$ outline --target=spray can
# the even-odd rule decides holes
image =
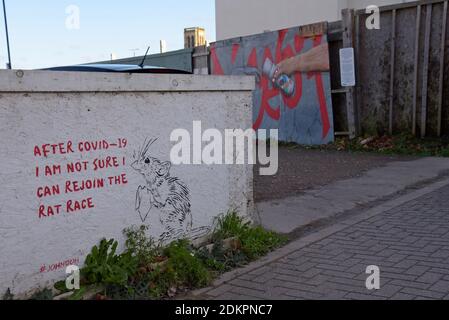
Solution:
[[[268,76],[275,86],[281,90],[285,95],[290,97],[294,95],[296,86],[295,82],[292,78],[285,74],[281,74],[277,79],[274,79],[276,72],[278,68],[268,57],[264,63],[262,73]]]

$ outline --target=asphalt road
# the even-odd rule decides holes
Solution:
[[[281,199],[291,196],[302,194],[304,191],[325,185],[340,180],[357,177],[370,169],[383,166],[388,163],[394,161],[403,161],[417,159],[412,157],[396,156],[389,156],[367,153],[351,153],[347,152],[311,150],[298,147],[299,148],[279,147],[279,169],[277,175],[273,176],[260,176],[257,165],[255,168],[254,175],[254,182],[255,198],[256,202]]]

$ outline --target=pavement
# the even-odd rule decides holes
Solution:
[[[328,184],[303,191],[299,194],[279,199],[264,201],[257,201],[256,206],[257,214],[260,224],[267,229],[286,234],[301,233],[304,229],[319,225],[332,223],[342,214],[365,207],[371,206],[392,197],[405,190],[428,183],[441,176],[449,173],[449,158],[421,158],[416,160],[398,161],[383,162],[381,166],[359,172],[357,176],[345,179],[337,179]],[[355,164],[359,159],[360,155],[351,155]],[[325,175],[329,172],[323,168],[320,175]],[[300,157],[297,161],[301,161]]]
[[[259,167],[255,167],[254,182],[254,195],[257,203],[282,199],[288,197],[301,195],[310,190],[325,186],[337,181],[359,177],[369,170],[382,167],[396,161],[409,161],[418,159],[410,156],[385,155],[373,153],[355,152],[349,152],[333,150],[325,150],[309,149],[298,146],[280,146],[279,150],[278,173],[274,176],[259,176]]]
[[[356,209],[357,213],[343,218],[298,239],[241,269],[235,270],[224,275],[214,282],[212,286],[192,293],[190,299],[248,300],[307,299],[370,300],[375,299],[411,300],[442,299],[449,300],[449,207],[447,203],[449,196],[449,179],[441,175],[435,178],[433,169],[441,173],[442,162],[432,159],[422,159],[415,163],[421,166],[400,164],[390,166],[384,171],[373,171],[367,175],[373,179],[373,184],[385,183],[385,194],[396,191],[400,180],[412,184],[417,176],[426,179],[434,177],[434,181],[430,181],[389,200],[381,201],[374,207]],[[367,279],[366,268],[372,265],[378,266],[380,270],[380,290],[368,290],[365,284]],[[365,194],[373,188],[361,183],[347,194]],[[343,201],[356,201],[343,193],[338,193]],[[297,212],[301,212],[302,204],[298,203]],[[344,205],[339,203],[337,208],[345,209]],[[351,184],[342,184],[347,187],[352,188]],[[394,176],[399,173],[401,178]],[[394,174],[389,177],[388,172]],[[372,198],[366,196],[367,201]]]

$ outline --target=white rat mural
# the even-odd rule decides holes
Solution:
[[[158,139],[145,139],[144,143],[140,149],[134,153],[134,161],[131,166],[136,171],[143,176],[146,184],[138,186],[136,193],[135,209],[139,215],[142,222],[145,223],[153,208],[159,209],[160,213],[159,220],[165,230],[158,240],[162,243],[166,243],[175,240],[185,238],[192,240],[204,236],[212,229],[208,227],[193,228],[190,198],[190,191],[186,184],[177,177],[172,177],[170,173],[172,163],[168,161],[162,161],[150,155],[150,148]]]

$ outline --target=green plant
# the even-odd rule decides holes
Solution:
[[[140,266],[147,266],[147,265],[155,262],[156,258],[161,255],[161,248],[155,244],[154,240],[146,235],[148,227],[143,225],[139,227],[133,227],[125,229],[123,232],[126,238],[125,246],[127,252],[136,257]]]
[[[65,280],[60,280],[62,281],[59,281],[54,284],[54,288],[58,290],[61,294],[71,291],[72,290],[67,289]]]
[[[175,286],[179,285],[175,269],[171,266],[168,266],[164,268],[159,267],[149,274],[148,277],[149,286],[148,287],[148,293],[151,298],[157,299],[167,295],[168,291]]]
[[[245,232],[240,235],[240,240],[242,243],[242,251],[247,255],[250,260],[253,260],[265,255],[274,249],[284,244],[287,240],[286,238],[275,233],[266,230],[258,226],[253,228],[248,228]]]
[[[164,253],[168,258],[167,269],[173,271],[177,284],[183,285],[194,288],[208,285],[211,279],[210,274],[203,264],[201,260],[195,256],[186,240],[180,240],[170,244],[164,251]]]
[[[234,269],[232,268],[240,267],[244,265],[248,262],[247,256],[240,250],[225,249],[222,240],[216,240],[213,245],[212,250],[205,248],[198,250],[195,254],[195,256],[202,260],[204,265],[210,270],[219,274]]]
[[[116,254],[118,243],[112,239],[108,241],[104,239],[102,239],[98,247],[94,246],[91,252],[86,258],[85,267],[81,270],[81,274],[84,280],[89,284],[95,284],[99,283],[103,284],[126,285],[128,281],[128,278],[136,272],[138,261],[130,252],[126,252],[120,255]]]
[[[84,294],[86,293],[87,289],[85,287],[81,287],[79,290],[75,290],[73,294],[68,298],[68,300],[75,301],[77,301],[82,299]]]
[[[174,295],[179,288],[198,288],[208,285],[211,279],[211,274],[204,264],[202,260],[195,256],[192,249],[186,240],[174,242],[161,251],[159,247],[156,252],[166,257],[165,262],[159,263],[154,263],[145,268],[139,268],[128,280],[126,284],[121,283],[109,284],[106,289],[107,296],[113,299],[137,299],[158,298],[166,296]],[[156,249],[148,247],[150,254]],[[128,250],[133,250],[129,247]]]
[[[180,240],[172,243],[164,249],[164,254],[168,259],[164,265],[159,266],[154,270],[147,274],[149,284],[148,291],[150,296],[154,298],[159,298],[177,290],[180,288],[199,288],[208,285],[212,277],[210,272],[203,263],[201,259],[195,256],[188,242],[184,240]]]
[[[336,139],[335,143],[319,147],[320,149],[329,150],[340,150],[355,152],[373,152],[390,155],[430,156],[445,157],[449,157],[449,141],[448,137],[438,138],[427,137],[425,138],[418,138],[409,134],[399,134],[391,136],[382,136],[360,137],[356,139],[340,138]]]
[[[140,281],[148,284],[148,293],[151,298],[160,298],[164,296],[169,296],[173,295],[181,288],[197,288],[205,286],[209,284],[212,277],[210,272],[203,263],[201,259],[195,256],[188,242],[184,240],[180,240],[172,243],[163,250],[163,254],[169,259],[163,264],[158,266],[150,272],[144,275]]]
[[[212,251],[210,251],[206,248],[202,248],[195,253],[195,255],[198,259],[202,260],[204,265],[210,270],[214,272],[222,273],[226,271],[227,267],[224,261],[225,253],[222,247],[221,247],[215,243],[213,247]]]
[[[53,294],[51,289],[46,288],[36,292],[31,296],[30,300],[41,300],[39,301],[46,300],[53,300]]]
[[[81,270],[82,289],[76,291],[69,299],[82,299],[90,285],[102,285],[97,289],[103,291],[97,297],[108,299],[146,299],[151,298],[172,297],[181,290],[207,286],[215,275],[246,264],[250,260],[259,257],[283,243],[284,239],[276,234],[265,230],[259,227],[253,227],[234,212],[230,212],[218,219],[216,228],[213,235],[213,245],[196,251],[187,240],[180,240],[172,243],[164,248],[155,245],[154,241],[146,236],[147,230],[146,226],[127,228],[123,232],[126,237],[125,250],[122,254],[117,254],[118,241],[102,239],[99,245],[93,247],[86,259],[85,266]],[[64,282],[55,283],[55,288],[62,292],[66,291]]]
[[[440,156],[443,157],[449,157],[449,148],[445,148],[447,149],[442,149],[440,153]]]
[[[252,227],[249,222],[245,222],[236,212],[229,212],[228,214],[218,219],[216,228],[213,236],[214,242],[226,239],[226,238],[235,237],[240,240],[242,247],[241,249],[248,259],[252,260],[262,256],[285,243],[287,239],[273,232],[268,231],[258,226]]]
[[[229,211],[226,215],[218,217],[216,221],[216,227],[213,234],[212,238],[214,243],[228,238],[235,237],[239,237],[243,233],[250,228],[250,223],[248,222],[245,223],[241,217],[234,211]]]
[[[149,273],[141,277],[130,280],[126,286],[114,285],[108,285],[105,290],[104,295],[110,299],[117,300],[145,300],[149,298],[149,284],[150,280]]]

